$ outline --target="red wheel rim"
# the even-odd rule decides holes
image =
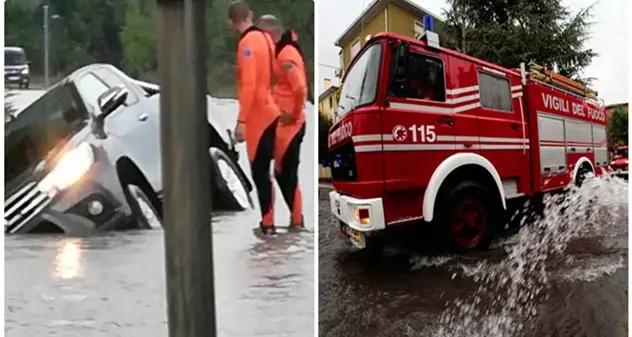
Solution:
[[[482,239],[487,229],[487,217],[484,205],[479,201],[472,197],[466,197],[458,203],[451,218],[451,231],[456,242],[461,246],[465,248],[472,248],[478,245]]]

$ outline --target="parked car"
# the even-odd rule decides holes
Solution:
[[[26,57],[25,51],[20,47],[5,47],[4,51],[5,55],[5,84],[18,84],[19,88],[29,88],[30,84],[30,71],[29,62]]]
[[[614,172],[615,175],[620,176],[626,178],[628,177],[628,146],[620,146],[615,149],[614,157],[610,163],[610,166]]]
[[[23,110],[12,122],[5,124],[5,233],[58,232],[81,235],[97,231],[136,228],[153,228],[161,226],[162,206],[161,156],[160,151],[159,86],[134,80],[113,66],[105,64],[95,64],[81,68],[55,85],[42,96]],[[209,153],[214,166],[211,186],[215,208],[223,210],[241,210],[253,207],[250,193],[252,186],[238,163],[238,153],[228,127],[218,115],[208,113],[210,130]]]

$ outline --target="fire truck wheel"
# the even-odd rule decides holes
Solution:
[[[462,182],[454,187],[446,190],[445,197],[440,200],[443,209],[439,211],[441,215],[439,219],[440,229],[446,232],[446,237],[449,247],[458,251],[481,250],[486,250],[494,237],[497,223],[503,213],[500,203],[488,189],[476,182]]]
[[[582,165],[579,169],[577,174],[575,183],[577,187],[581,187],[586,178],[589,173],[592,173],[592,169],[587,165]]]

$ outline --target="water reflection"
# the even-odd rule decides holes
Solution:
[[[83,243],[81,238],[70,238],[61,240],[56,256],[54,276],[57,278],[66,280],[78,277],[83,277],[82,247]]]

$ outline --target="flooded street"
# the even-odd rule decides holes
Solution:
[[[547,199],[544,218],[527,221],[519,233],[497,240],[490,252],[459,256],[433,253],[432,240],[425,238],[418,227],[397,229],[388,239],[384,249],[355,250],[337,234],[338,223],[330,213],[328,196],[329,188],[320,187],[319,195],[319,336],[363,336],[509,337],[520,336],[627,336],[627,252],[628,182],[595,180],[567,196],[564,202]],[[587,201],[590,195],[598,196],[591,203]]]
[[[148,336],[153,337],[167,336],[163,232],[159,231],[138,231],[132,232],[107,233],[89,238],[31,235],[5,237],[5,335],[12,337],[47,336],[108,336]],[[302,337],[312,335],[314,328],[314,261],[313,206],[313,178],[316,166],[312,151],[314,139],[313,128],[308,127],[302,153],[299,180],[304,192],[305,218],[308,230],[302,233],[283,236],[264,242],[254,236],[250,229],[257,226],[259,219],[258,210],[235,214],[214,215],[213,220],[216,298],[218,330],[220,337],[272,336]],[[216,100],[217,105],[212,112],[223,113],[229,119],[234,117],[236,106],[233,100]],[[286,224],[289,212],[277,190],[276,216],[280,224]],[[248,168],[244,144],[240,145],[242,167]],[[314,123],[313,106],[307,105],[308,123]]]

